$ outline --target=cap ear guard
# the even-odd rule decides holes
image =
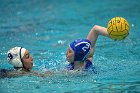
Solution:
[[[21,52],[22,47],[15,47],[10,49],[11,49],[7,52],[7,59],[11,65],[12,64],[14,67],[23,67],[23,63],[22,63],[21,59],[23,56],[26,50],[24,47],[21,54]],[[22,55],[21,55],[22,54]]]
[[[83,52],[81,51],[77,53],[76,52],[74,59],[76,61],[80,61],[84,60],[85,57],[84,56]]]
[[[21,59],[15,58],[11,60],[10,63],[11,64],[15,66],[13,67],[23,67],[23,65],[21,61],[19,60]]]

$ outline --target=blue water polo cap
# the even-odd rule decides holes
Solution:
[[[88,52],[89,53],[91,46],[91,42],[89,40],[85,39],[78,39],[70,43],[70,45],[69,45],[74,52],[74,61],[82,61],[86,59],[87,57]]]

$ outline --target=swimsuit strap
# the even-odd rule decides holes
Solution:
[[[92,65],[92,62],[88,59],[86,59],[85,62],[86,62],[85,69],[89,69]]]
[[[68,65],[67,64],[67,68],[66,66],[67,70],[73,70],[74,68],[74,63],[75,62],[71,63]]]

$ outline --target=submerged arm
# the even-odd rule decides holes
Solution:
[[[30,74],[31,75],[41,77],[45,77],[50,76],[54,74],[52,71],[40,72],[32,70]]]

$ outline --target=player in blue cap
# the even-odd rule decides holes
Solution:
[[[78,39],[70,43],[68,49],[66,53],[66,58],[69,63],[69,65],[67,67],[68,70],[76,70],[76,69],[80,70],[84,70],[92,68],[92,64],[93,64],[92,60],[94,51],[95,44],[98,37],[98,35],[102,35],[110,38],[106,28],[101,26],[95,25],[91,30],[88,35],[87,38],[88,39]]]

